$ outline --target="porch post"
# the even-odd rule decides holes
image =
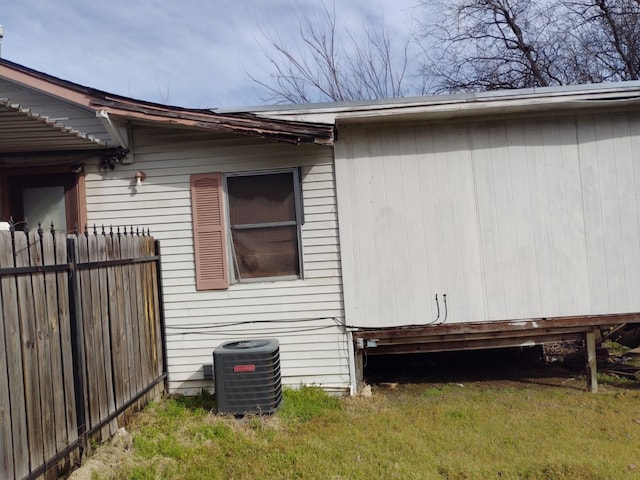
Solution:
[[[592,330],[585,333],[586,358],[587,387],[590,392],[595,393],[597,392],[597,363],[595,341],[595,331]]]

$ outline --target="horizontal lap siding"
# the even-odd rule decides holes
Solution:
[[[373,327],[428,323],[444,315],[443,293],[447,294],[446,321],[453,322],[632,312],[640,311],[640,297],[634,293],[640,280],[640,115],[622,113],[614,115],[586,115],[433,126],[343,127],[336,152],[336,170],[346,313],[349,324]]]
[[[175,392],[193,393],[213,385],[211,379],[204,379],[203,365],[212,364],[212,350],[223,342],[243,338],[274,337],[280,340],[283,382],[290,385],[313,383],[329,389],[347,389],[350,385],[347,340],[341,325],[344,321],[335,191],[333,177],[333,154],[329,148],[315,146],[276,144],[239,136],[217,138],[187,131],[165,131],[147,128],[134,131],[136,164],[117,166],[115,170],[104,173],[89,169],[87,176],[87,203],[89,222],[101,225],[138,225],[150,228],[155,237],[161,241],[170,389]],[[305,279],[298,280],[230,285],[228,290],[196,292],[189,184],[191,174],[220,171],[232,172],[301,166],[305,221],[302,230]],[[134,191],[134,172],[144,170],[147,176],[138,192]]]

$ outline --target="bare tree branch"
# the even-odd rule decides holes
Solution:
[[[314,101],[342,101],[397,97],[421,93],[420,89],[414,89],[408,84],[407,73],[410,63],[410,48],[412,37],[407,35],[399,49],[384,26],[364,28],[364,39],[338,27],[335,3],[330,9],[325,3],[314,15],[304,12],[300,6],[296,7],[297,42],[289,46],[273,33],[263,31],[264,46],[262,50],[271,67],[268,78],[263,79],[255,73],[247,72],[247,76],[260,88],[261,99],[268,102],[283,103],[306,103]]]

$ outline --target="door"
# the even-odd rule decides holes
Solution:
[[[49,229],[52,224],[57,232],[71,232],[76,228],[81,229],[85,226],[84,200],[84,176],[70,171],[50,170],[41,170],[36,173],[31,168],[28,173],[23,171],[6,171],[3,176],[3,217],[7,220],[11,217],[16,224],[16,229],[23,230],[27,221],[30,229],[37,228],[39,223],[43,229]]]

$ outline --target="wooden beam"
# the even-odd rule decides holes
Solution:
[[[444,341],[438,342],[397,344],[389,345],[379,344],[375,347],[370,347],[366,349],[367,355],[379,355],[435,352],[452,351],[475,350],[499,348],[532,346],[548,342],[580,340],[584,339],[585,332],[556,335],[547,335],[524,337],[493,339],[485,339],[461,341]],[[358,350],[355,352],[360,352],[363,350]]]
[[[586,356],[587,386],[588,390],[593,393],[597,393],[597,364],[595,340],[595,331],[591,330],[591,331],[585,333]]]
[[[466,342],[482,340],[488,340],[513,339],[516,343],[518,338],[523,340],[533,337],[540,337],[549,336],[560,337],[565,335],[578,334],[583,334],[587,331],[593,328],[588,326],[586,327],[567,327],[543,328],[532,330],[518,330],[514,331],[508,330],[476,333],[423,335],[419,336],[413,335],[402,336],[390,338],[377,338],[368,340],[375,340],[378,346],[409,344],[435,343],[448,342]],[[582,336],[578,337],[582,340]]]
[[[415,336],[424,336],[462,334],[473,334],[504,331],[529,331],[543,329],[599,327],[606,328],[626,323],[640,323],[640,313],[636,313],[561,317],[546,317],[527,319],[519,319],[500,321],[471,322],[433,325],[420,325],[386,328],[353,330],[353,338],[376,339]]]

